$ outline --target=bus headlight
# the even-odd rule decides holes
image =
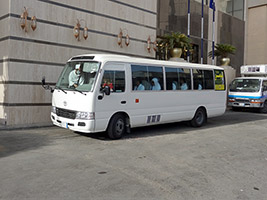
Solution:
[[[231,102],[235,102],[235,99],[233,98],[229,98],[228,101]]]
[[[95,113],[93,112],[78,112],[80,111],[76,112],[76,119],[81,119],[90,120],[95,119]]]
[[[56,114],[56,107],[54,106],[51,107],[51,112],[55,114]]]
[[[260,99],[250,99],[250,102],[253,103],[262,103]]]

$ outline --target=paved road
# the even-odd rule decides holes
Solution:
[[[130,199],[191,200],[231,200],[236,199],[267,200],[267,115],[250,112],[237,112],[227,111],[225,115],[209,120],[206,126],[199,128],[192,128],[183,123],[179,123],[135,129],[121,140],[114,141],[107,139],[103,133],[87,135],[75,133],[71,131],[55,127],[47,128],[16,130],[0,132],[0,199],[102,199],[126,200]]]

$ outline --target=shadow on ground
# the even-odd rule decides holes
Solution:
[[[253,110],[248,110],[236,111],[228,110],[225,114],[221,116],[208,119],[208,122],[203,127],[195,128],[191,127],[188,122],[183,122],[171,123],[159,125],[151,126],[136,128],[131,129],[131,133],[124,135],[122,139],[127,139],[147,137],[155,136],[159,135],[178,134],[185,134],[189,131],[199,129],[203,130],[211,128],[230,125],[249,122],[267,119],[267,114],[259,113]],[[91,134],[81,133],[76,132],[77,134],[99,140],[110,140],[105,132]]]
[[[42,146],[47,145],[48,141],[49,143],[47,136],[38,134],[31,133],[27,133],[27,129],[23,131],[0,131],[0,158],[3,157],[9,156],[16,153],[28,150],[31,150],[39,148]]]

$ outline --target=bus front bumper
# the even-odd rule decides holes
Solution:
[[[244,99],[246,100],[242,99],[243,100],[235,99],[229,99],[228,102],[228,106],[236,107],[251,108],[259,108],[263,107],[263,102],[259,99]]]
[[[74,119],[70,119],[62,117],[57,116],[55,113],[51,113],[51,119],[54,125],[64,128],[69,129],[75,131],[87,133],[91,133],[95,132],[95,121],[93,120],[86,120]]]

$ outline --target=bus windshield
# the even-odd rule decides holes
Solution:
[[[258,79],[235,79],[231,84],[229,89],[230,89],[231,92],[259,92],[260,88],[260,80]]]
[[[92,91],[94,86],[98,70],[99,70],[100,64],[99,62],[89,61],[71,61],[73,62],[68,62],[65,66],[62,72],[56,85],[56,89],[57,88],[65,90],[77,90],[83,92],[88,92]]]

